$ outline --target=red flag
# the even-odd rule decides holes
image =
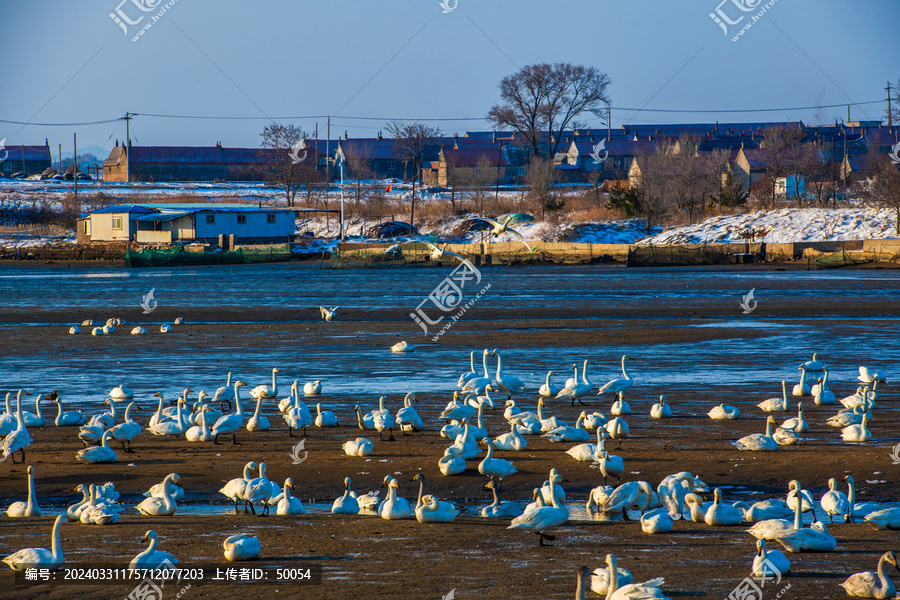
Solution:
[[[385,193],[391,193],[392,189],[392,184],[389,184],[385,190]]]

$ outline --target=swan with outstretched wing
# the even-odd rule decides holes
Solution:
[[[522,242],[530,252],[534,253],[534,250],[528,243],[525,237],[518,231],[508,226],[509,221],[512,219],[512,215],[508,215],[502,223],[490,218],[484,217],[474,217],[466,220],[474,220],[487,222],[492,225],[491,234],[496,237],[506,232],[509,232],[521,239]]]
[[[431,242],[423,239],[418,241],[429,246],[432,250],[430,255],[430,259],[435,262],[440,261],[447,256],[454,256],[464,262],[465,258],[459,254],[447,250],[447,244],[444,244],[444,248],[440,248]]]

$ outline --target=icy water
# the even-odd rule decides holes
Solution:
[[[44,269],[12,268],[0,270],[0,332],[15,340],[13,328],[44,329],[46,345],[18,354],[14,343],[3,349],[0,370],[4,391],[23,387],[37,394],[58,388],[80,404],[99,405],[112,387],[124,382],[146,401],[158,390],[173,398],[185,387],[211,392],[223,384],[228,370],[251,386],[270,382],[272,366],[281,368],[279,383],[285,397],[291,380],[323,380],[326,402],[337,407],[352,406],[358,399],[410,392],[448,392],[468,365],[468,348],[426,338],[408,316],[451,270],[425,268],[334,270],[308,264],[288,263],[267,265],[156,269]],[[590,377],[597,383],[617,375],[621,354],[633,355],[632,375],[685,390],[713,385],[728,389],[798,377],[797,365],[816,351],[826,356],[853,356],[856,362],[833,364],[829,382],[854,382],[858,365],[867,363],[883,370],[900,349],[896,303],[900,298],[898,271],[750,271],[719,269],[642,269],[570,267],[500,268],[482,268],[483,284],[492,287],[463,318],[468,326],[489,320],[502,329],[491,343],[504,349],[503,323],[516,324],[521,306],[536,309],[555,321],[551,329],[534,322],[535,332],[552,333],[560,342],[554,349],[518,344],[505,350],[503,365],[536,390],[548,369],[558,372],[557,386],[570,374],[571,363],[591,358]],[[712,334],[710,341],[593,347],[573,346],[566,341],[566,330],[606,326],[607,321],[649,318]],[[269,323],[276,332],[285,319],[265,321],[268,309],[290,317],[292,324],[318,331],[313,343],[296,344],[282,338],[261,338],[246,346],[229,343],[228,334],[242,322]],[[113,336],[90,339],[91,352],[60,352],[53,340],[66,337],[69,324],[115,316],[128,320]],[[200,307],[213,315],[215,309],[254,309],[246,319],[195,321],[165,337],[158,333],[159,322]],[[209,326],[219,333],[207,344],[193,345],[188,356],[171,352],[171,345],[192,326]],[[832,307],[826,314],[767,315],[766,305],[824,305]],[[352,330],[324,327],[316,307],[340,305],[339,319],[353,321]],[[879,303],[878,315],[843,314],[841,306],[851,301]],[[150,331],[140,352],[116,348],[134,348],[128,332],[134,324],[145,324]],[[386,351],[397,339],[406,339],[418,347],[414,353],[397,355]],[[758,309],[745,316],[737,304],[754,287]],[[145,316],[138,303],[153,288],[158,310]],[[578,306],[602,307],[590,320],[578,317]],[[15,311],[16,323],[3,316]]]

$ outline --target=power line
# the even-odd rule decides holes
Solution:
[[[638,108],[612,107],[613,110],[644,112],[669,113],[690,113],[705,114],[728,113],[748,113],[771,112],[782,112],[812,110],[831,108],[843,108],[849,106],[860,106],[876,104],[882,104],[884,100],[861,102],[853,102],[838,104],[813,106],[781,108],[747,109],[701,110],[679,109],[656,109]]]

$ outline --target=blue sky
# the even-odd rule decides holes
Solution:
[[[444,14],[438,0],[326,1],[177,0],[135,43],[132,38],[169,0],[104,0],[23,2],[2,0],[0,35],[4,41],[3,84],[0,88],[0,120],[36,123],[68,123],[113,119],[126,113],[253,117],[260,120],[173,119],[139,116],[132,121],[132,140],[140,145],[194,145],[259,146],[259,133],[269,118],[332,115],[332,135],[374,136],[388,118],[482,119],[497,98],[501,78],[530,63],[566,61],[594,66],[610,75],[612,106],[625,108],[714,110],[814,106],[883,100],[885,83],[900,78],[897,25],[900,21],[900,1],[778,0],[734,43],[730,38],[767,4],[765,0],[641,0],[458,0],[455,10]],[[124,122],[58,127],[0,123],[0,136],[9,145],[43,143],[44,137],[70,151],[73,131],[78,133],[79,146],[96,145],[108,148],[125,136]],[[626,123],[697,122],[801,119],[810,124],[846,119],[847,107],[801,111],[751,114],[677,114],[613,110],[613,128]],[[485,121],[436,121],[445,133],[490,128]],[[851,119],[880,119],[885,106],[876,104],[851,109]],[[745,17],[726,33],[708,16],[718,8],[732,21]],[[108,15],[118,9],[131,20],[144,19],[124,32]],[[325,138],[325,117],[292,120],[311,133],[317,125]],[[156,10],[143,12],[134,4],[143,2]],[[735,2],[754,7],[753,11],[740,11]],[[599,120],[588,115],[587,124],[600,127]]]

